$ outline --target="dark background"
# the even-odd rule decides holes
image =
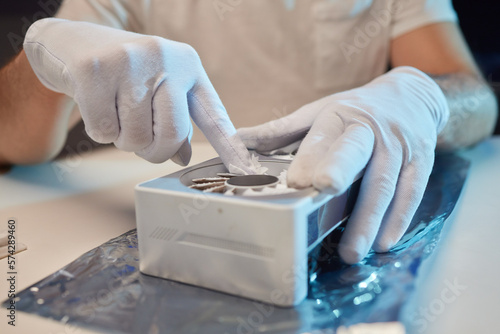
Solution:
[[[452,0],[459,17],[461,27],[467,41],[485,77],[495,91],[498,98],[500,94],[500,5],[495,5],[496,1],[486,1]],[[43,17],[52,16],[62,0],[4,0],[0,4],[0,66],[4,65],[13,55],[20,51],[22,44],[22,39],[30,23]],[[495,132],[500,135],[500,121]]]

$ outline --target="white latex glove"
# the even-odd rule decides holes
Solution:
[[[233,165],[253,174],[253,167],[248,151],[241,141],[206,73],[196,52],[188,45],[154,36],[142,35],[84,22],[75,22],[59,19],[50,18],[37,21],[28,30],[24,44],[24,50],[33,69],[40,81],[51,90],[64,93],[74,99],[78,105],[88,134],[94,140],[101,143],[113,143],[120,149],[134,152],[148,161],[159,163],[171,158],[179,164],[187,164],[191,156],[190,140],[192,133],[191,117],[217,151],[226,166]]]
[[[288,172],[289,185],[300,188],[311,186],[334,195],[343,193],[351,184],[355,176],[365,169],[359,196],[339,245],[340,256],[346,263],[355,263],[361,260],[371,248],[379,252],[386,252],[398,242],[406,230],[422,198],[433,164],[437,136],[448,120],[449,111],[446,99],[440,88],[430,77],[418,70],[410,67],[399,67],[379,77],[362,87],[329,96],[307,105],[286,117],[252,128],[244,128],[237,130],[247,147],[263,151],[272,150],[301,138],[307,133]]]

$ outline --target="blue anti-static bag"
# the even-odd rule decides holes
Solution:
[[[420,264],[427,258],[437,244],[443,224],[455,206],[466,178],[469,162],[454,155],[438,156],[422,202],[405,236],[391,252],[382,254],[371,253],[359,264],[352,266],[342,265],[335,251],[335,245],[341,232],[340,228],[331,235],[310,254],[310,281],[308,298],[295,308],[281,308],[201,288],[141,274],[138,268],[138,255],[136,231],[132,230],[84,254],[70,264],[18,294],[16,306],[19,310],[58,320],[62,322],[104,331],[119,333],[246,333],[295,333],[312,332],[327,329],[321,333],[334,332],[334,328],[365,322],[397,321],[402,319],[401,310],[412,293]]]

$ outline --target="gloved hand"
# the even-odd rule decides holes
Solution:
[[[159,163],[171,158],[179,164],[187,164],[191,156],[190,142],[192,131],[190,116],[201,129],[219,154],[226,166],[234,165],[249,173],[253,173],[254,169],[248,151],[237,135],[224,107],[206,74],[197,54],[191,46],[157,37],[132,33],[89,23],[50,18],[37,21],[30,27],[25,38],[24,49],[31,66],[42,83],[51,90],[64,93],[74,99],[78,105],[88,134],[94,140],[101,143],[113,142],[119,149],[133,152],[151,162]]]
[[[410,67],[399,67],[379,77],[362,87],[328,96],[305,106],[285,117],[256,127],[238,129],[239,133],[247,147],[263,151],[275,149],[305,137],[288,172],[288,181],[291,186],[301,188],[310,186],[335,195],[343,193],[351,184],[355,176],[364,169],[364,175],[358,199],[340,242],[338,250],[342,259],[348,263],[355,263],[361,260],[371,248],[379,252],[386,252],[397,243],[406,230],[422,198],[434,161],[434,152],[438,133],[443,129],[450,115],[446,99],[440,88],[430,77],[418,70]]]

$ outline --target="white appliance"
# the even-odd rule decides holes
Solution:
[[[216,158],[166,176],[147,181],[136,186],[136,213],[141,272],[146,274],[190,284],[281,306],[294,306],[306,298],[308,282],[308,253],[328,234],[349,216],[359,188],[360,178],[356,180],[345,194],[335,197],[319,192],[312,188],[305,189],[289,194],[247,197],[238,195],[230,196],[214,193],[206,193],[188,187],[194,178],[215,176],[220,172],[228,172],[220,160]],[[261,157],[260,163],[269,169],[268,174],[277,176],[289,166],[289,161]]]

